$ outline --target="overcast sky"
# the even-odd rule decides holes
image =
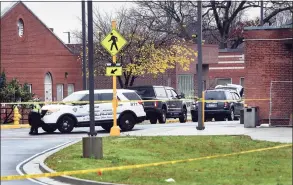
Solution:
[[[81,31],[81,21],[78,19],[81,18],[81,0],[71,0],[70,2],[65,0],[61,2],[56,2],[40,0],[36,1],[37,0],[31,0],[27,2],[29,0],[21,0],[50,28],[54,28],[54,33],[66,43],[68,43],[68,38],[67,34],[62,32],[72,31],[77,29]],[[122,7],[126,7],[133,6],[133,1],[127,0],[122,1],[123,0],[118,0],[114,1],[101,1],[93,3],[94,8],[98,7],[98,9],[108,13],[114,13]],[[1,12],[12,4],[13,1],[1,0]],[[249,12],[249,16],[255,17],[259,15],[259,10],[253,10]],[[75,41],[71,40],[71,44]]]

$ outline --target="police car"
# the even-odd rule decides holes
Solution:
[[[51,133],[58,129],[62,133],[69,133],[76,127],[89,127],[90,125],[89,93],[88,89],[84,91],[78,91],[73,93],[61,101],[63,103],[47,105],[43,106],[41,110],[42,128],[45,131]],[[144,110],[142,101],[139,95],[133,90],[117,89],[117,97],[118,101],[117,114],[117,123],[122,131],[129,131],[133,129],[134,125],[143,122],[145,119],[146,114]],[[112,108],[113,90],[111,89],[104,90],[94,90],[94,97],[95,101],[101,101],[99,102],[95,102],[94,106],[95,122],[95,126],[101,126],[105,130],[109,132],[113,124],[113,112]],[[87,101],[85,102],[75,102],[77,101]]]

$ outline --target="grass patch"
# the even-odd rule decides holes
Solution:
[[[164,180],[172,178],[177,182],[172,184],[189,185],[214,185],[218,184],[225,185],[232,185],[239,184],[248,185],[252,184],[263,185],[287,185],[292,184],[292,147],[277,149],[260,152],[196,161],[191,162],[129,170],[125,170],[109,172],[105,172],[100,176],[96,173],[92,173],[76,175],[74,177],[99,181],[125,184],[142,185],[153,185],[170,184]],[[244,136],[164,136],[160,137],[103,137],[104,159],[100,160],[82,158],[82,143],[80,142],[56,153],[48,158],[45,162],[49,167],[57,171],[92,169],[106,167],[138,164],[185,159],[221,154],[237,152],[280,145],[282,143],[277,143],[251,140],[250,137]]]

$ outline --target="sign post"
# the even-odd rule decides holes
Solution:
[[[109,66],[106,67],[106,76],[112,76],[113,78],[113,98],[112,102],[113,112],[113,126],[110,131],[110,136],[119,136],[120,134],[120,130],[117,124],[117,109],[118,105],[117,94],[117,81],[116,76],[121,76],[122,74],[122,69],[121,65],[117,65],[116,62],[116,54],[125,46],[127,42],[119,33],[116,29],[116,21],[112,21],[112,31],[102,40],[101,44],[112,56],[113,64]]]

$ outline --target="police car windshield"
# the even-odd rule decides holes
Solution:
[[[86,95],[84,94],[80,94],[74,93],[70,95],[63,99],[62,102],[67,103],[65,102],[79,101]]]

